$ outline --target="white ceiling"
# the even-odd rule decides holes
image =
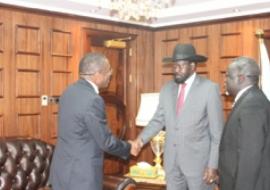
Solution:
[[[99,0],[0,0],[0,3],[5,4],[26,7],[30,8],[46,10],[54,12],[66,13],[74,15],[108,20],[111,21],[135,24],[139,25],[148,26],[154,28],[169,26],[174,25],[191,23],[204,21],[208,21],[226,18],[267,13],[270,13],[270,0],[175,0],[174,6],[161,10],[158,15],[156,20],[151,23],[146,23],[122,21],[115,17],[110,16],[110,9],[108,4],[104,3],[99,8],[98,4]]]

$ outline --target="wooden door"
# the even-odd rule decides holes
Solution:
[[[107,121],[112,131],[112,133],[118,137],[120,137],[126,126],[126,111],[125,107],[126,99],[126,80],[127,62],[126,49],[107,48],[103,46],[103,41],[108,38],[116,37],[104,32],[100,31],[101,32],[95,31],[93,32],[89,31],[85,33],[84,52],[97,52],[102,53],[108,58],[113,70],[113,73],[111,81],[109,85],[106,89],[100,89],[100,95],[103,96],[106,104]],[[123,166],[125,163],[116,157],[106,154],[104,164],[104,174],[112,174],[121,173],[123,170]],[[114,34],[117,35],[119,38],[119,34]]]
[[[10,94],[9,92],[11,87],[10,81],[6,78],[10,75],[10,70],[8,66],[11,61],[10,49],[11,45],[7,39],[11,39],[11,33],[8,31],[11,27],[10,19],[11,21],[11,15],[8,11],[4,11],[0,10],[2,11],[0,15],[0,137],[5,135],[5,125],[10,123],[11,122],[8,117],[8,113],[10,113],[12,109],[11,109],[9,100]]]
[[[51,28],[48,32],[48,38],[50,38],[45,41],[49,41],[46,53],[50,54],[46,56],[48,59],[44,68],[46,70],[45,74],[44,89],[44,94],[47,94],[50,98],[48,106],[43,108],[46,110],[46,116],[47,120],[46,122],[48,126],[47,130],[48,134],[47,138],[51,143],[55,143],[57,138],[57,129],[58,107],[58,99],[67,86],[74,81],[78,79],[74,73],[75,73],[77,69],[78,61],[74,56],[75,42],[76,38],[74,29],[72,28],[72,24],[63,19],[53,19],[51,23]]]
[[[0,123],[0,135],[6,137],[38,138],[52,143],[56,140],[57,110],[57,104],[49,101],[47,106],[41,106],[41,99],[44,95],[48,96],[48,100],[53,99],[49,97],[59,97],[64,89],[74,78],[72,74],[71,69],[76,62],[72,60],[72,46],[73,42],[71,37],[73,32],[68,22],[64,23],[61,19],[53,19],[43,16],[31,16],[27,13],[15,12],[11,15],[7,10],[1,18],[0,23],[0,53],[1,62],[0,67],[0,89],[1,109],[0,116],[3,120],[2,125]]]
[[[11,64],[8,66],[10,70],[10,75],[5,78],[10,81],[11,86],[10,91],[10,106],[12,110],[9,114],[9,118],[11,119],[10,126],[5,125],[5,135],[26,138],[32,137],[37,138],[41,138],[45,128],[46,124],[41,121],[45,111],[40,107],[40,97],[43,91],[44,75],[43,67],[44,65],[43,55],[44,45],[42,42],[42,38],[45,34],[44,18],[40,16],[29,19],[27,13],[17,13],[12,15],[12,25],[10,30],[11,34],[11,39],[8,40],[11,42],[11,58],[12,56]]]
[[[92,52],[100,52],[107,56],[113,69],[113,73],[111,81],[109,85],[106,89],[101,89],[101,96],[109,95],[113,96],[118,100],[124,102],[125,93],[124,88],[125,90],[125,74],[126,66],[123,61],[123,54],[126,51],[121,49],[116,49],[101,47],[96,47],[92,46]],[[114,135],[119,137],[124,126],[123,119],[125,117],[125,113],[121,112],[120,108],[115,104],[109,104],[105,99],[106,105],[106,110],[108,123]],[[121,173],[123,163],[116,157],[106,154],[104,164],[104,174],[110,174]]]

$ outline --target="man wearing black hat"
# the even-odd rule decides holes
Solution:
[[[178,44],[175,48],[172,57],[166,58],[162,61],[173,65],[174,71],[174,80],[170,81],[161,89],[159,103],[157,110],[149,124],[140,134],[136,140],[139,148],[150,141],[164,126],[166,130],[164,157],[164,164],[166,176],[166,185],[168,190],[205,190],[212,189],[212,184],[216,179],[217,173],[219,145],[223,128],[223,119],[222,106],[220,97],[220,93],[218,85],[205,78],[201,77],[196,74],[196,64],[207,60],[207,58],[201,55],[197,55],[194,47],[190,44]]]

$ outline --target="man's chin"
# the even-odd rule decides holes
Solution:
[[[174,78],[174,80],[177,84],[181,84],[185,82],[185,80],[184,79]]]

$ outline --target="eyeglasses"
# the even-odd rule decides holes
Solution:
[[[91,76],[89,75],[94,75],[96,73],[84,73],[80,72],[79,75],[86,75]]]
[[[109,70],[105,71],[104,70],[100,71],[99,72],[105,74],[112,75],[113,71],[112,67],[111,69],[110,67]],[[92,72],[94,73],[79,73],[79,75],[86,75],[90,76],[95,74],[96,73],[98,72]]]
[[[113,70],[110,66],[109,70],[105,71],[104,70],[104,74],[108,75],[112,75],[113,74]]]
[[[259,77],[256,75],[249,75],[241,74],[231,75],[227,73],[225,75],[226,78],[235,79],[233,78],[241,76],[250,77]]]

